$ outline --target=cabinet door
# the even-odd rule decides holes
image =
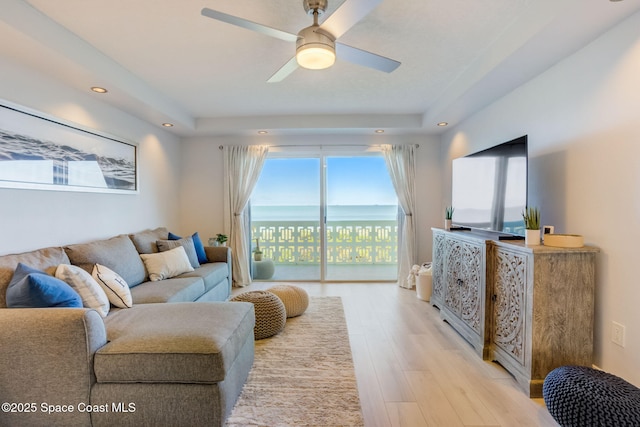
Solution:
[[[454,313],[456,317],[460,317],[460,288],[465,276],[463,254],[463,248],[466,243],[461,241],[450,239],[446,239],[445,258],[445,270],[444,275],[445,279],[444,288],[444,303],[450,311]]]
[[[481,322],[483,318],[481,307],[481,300],[483,270],[483,247],[469,242],[455,240],[451,240],[448,256],[446,262],[446,278],[445,303],[452,312],[477,333],[481,333]]]
[[[460,298],[460,318],[470,327],[479,334],[481,333],[481,325],[484,320],[484,315],[482,309],[483,294],[484,292],[483,285],[484,268],[483,246],[467,243],[462,246],[462,256],[463,276],[459,282]]]
[[[527,267],[528,257],[524,254],[509,251],[500,248],[496,250],[493,283],[494,288],[493,321],[493,344],[518,361],[522,366],[525,362],[526,312]]]
[[[432,296],[436,301],[442,301],[444,290],[444,275],[445,242],[446,240],[444,234],[438,233],[434,233],[433,240],[433,249],[432,279],[433,283]]]

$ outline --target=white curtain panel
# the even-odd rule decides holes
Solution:
[[[385,160],[400,206],[398,221],[398,285],[405,288],[411,288],[407,278],[417,258],[415,219],[414,215],[416,203],[415,188],[415,145],[390,145],[384,144],[382,148]]]
[[[250,227],[247,212],[247,204],[258,179],[268,152],[268,146],[224,146],[223,151],[228,184],[227,188],[229,217],[231,222],[231,229],[229,239],[232,250],[233,281],[235,286],[242,287],[251,284],[250,265]]]

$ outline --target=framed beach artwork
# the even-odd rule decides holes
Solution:
[[[133,194],[138,192],[137,149],[136,145],[102,132],[85,128],[73,123],[53,118],[38,112],[0,100],[0,187],[66,191],[99,192]]]

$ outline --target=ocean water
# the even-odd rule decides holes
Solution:
[[[327,206],[327,221],[347,221],[351,220],[372,221],[382,221],[395,220],[397,215],[398,207],[395,205],[339,205],[339,206]],[[259,206],[251,205],[251,217],[253,221],[318,221],[321,214],[319,206]]]

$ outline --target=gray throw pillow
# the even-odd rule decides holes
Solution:
[[[164,252],[175,248],[181,246],[184,248],[188,258],[191,265],[194,269],[200,267],[200,266],[192,237],[188,237],[177,240],[160,240],[156,241],[159,252]]]
[[[140,254],[157,253],[158,249],[155,242],[160,239],[164,240],[168,239],[168,230],[165,227],[161,227],[151,230],[150,229],[128,235]]]

